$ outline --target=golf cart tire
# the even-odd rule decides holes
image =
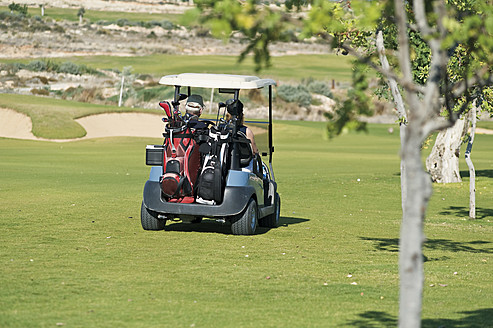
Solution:
[[[259,226],[264,227],[273,228],[277,228],[279,225],[280,215],[280,211],[281,203],[279,194],[276,191],[274,203],[275,209],[273,213],[259,220]]]
[[[234,216],[232,220],[232,224],[231,228],[234,235],[253,235],[257,227],[258,221],[258,214],[257,203],[254,198],[251,198],[247,206],[243,212],[238,215]]]
[[[157,214],[157,213],[147,209],[143,202],[142,201],[141,210],[141,223],[144,230],[151,230],[156,231],[163,230],[165,226],[166,222],[166,220],[158,219]]]
[[[203,218],[203,217],[198,216],[196,217],[195,218],[195,219],[190,222],[193,224],[198,224],[202,222]]]

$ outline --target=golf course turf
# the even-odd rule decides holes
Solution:
[[[274,127],[274,168],[282,202],[280,227],[275,229],[260,228],[255,236],[233,236],[228,225],[206,219],[200,224],[167,223],[165,231],[151,232],[142,230],[139,215],[143,189],[149,170],[145,165],[145,145],[162,142],[159,138],[107,138],[61,143],[0,138],[0,327],[7,327],[254,327],[391,327],[396,325],[398,306],[398,245],[400,222],[399,136],[388,132],[389,125],[370,125],[368,134],[349,133],[329,141],[325,136],[325,123],[278,121]],[[492,311],[493,195],[493,136],[477,135],[472,155],[477,171],[477,196],[478,218],[472,221],[467,218],[469,181],[466,165],[461,158],[462,183],[435,186],[425,222],[425,284],[423,304],[423,327],[486,327],[491,324]]]

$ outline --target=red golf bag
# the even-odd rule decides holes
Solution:
[[[189,198],[185,201],[193,202],[193,192],[200,166],[200,158],[199,147],[194,139],[191,131],[185,126],[178,128],[166,128],[166,132],[163,134],[165,138],[164,147],[163,175],[161,179],[161,191],[168,201],[183,202],[185,198]]]

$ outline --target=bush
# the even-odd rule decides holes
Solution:
[[[36,22],[29,25],[29,31],[34,32],[38,32],[50,31],[51,29],[50,27],[42,22]]]
[[[0,12],[0,20],[1,20],[5,22],[10,22],[23,21],[25,20],[25,16],[21,14],[13,13],[11,13],[7,11],[2,11],[4,12]]]
[[[61,34],[65,33],[65,29],[61,26],[60,25],[56,25],[53,27],[53,31]]]
[[[328,84],[324,82],[320,81],[312,81],[307,84],[307,86],[308,90],[313,93],[319,94],[331,98],[333,97],[333,95]]]
[[[38,95],[49,96],[50,93],[49,90],[45,89],[31,89],[31,93],[35,95]]]
[[[39,72],[48,70],[47,69],[47,66],[45,61],[39,60],[36,60],[29,62],[26,68],[31,71]]]
[[[175,25],[171,22],[167,20],[163,20],[160,24],[161,27],[166,30],[171,30],[175,28]]]
[[[74,63],[70,62],[65,62],[61,64],[58,70],[59,73],[66,73],[70,74],[79,75],[81,74],[81,72],[78,65]]]
[[[98,75],[102,75],[100,72],[95,69],[90,68],[85,65],[78,65],[74,63],[70,62],[64,62],[57,68],[56,72],[61,73],[65,73],[77,75],[88,74]]]
[[[311,95],[307,87],[301,84],[297,86],[287,85],[282,85],[277,88],[277,93],[278,97],[288,102],[296,102],[298,105],[306,107],[310,105],[311,101]]]
[[[122,18],[123,19],[118,19],[116,22],[117,25],[121,27],[126,26],[138,26],[139,24],[133,21],[129,21],[128,19]]]
[[[0,65],[0,69],[8,72],[8,75],[15,75],[19,70],[27,68],[26,67],[26,65],[22,63],[10,63],[6,64]]]

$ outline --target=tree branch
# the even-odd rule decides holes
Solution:
[[[417,27],[420,33],[425,37],[429,36],[435,32],[429,25],[427,21],[426,16],[425,7],[423,1],[414,1],[413,4],[414,13]]]
[[[395,78],[387,76],[388,84],[392,94],[397,111],[399,119],[403,119],[407,122],[407,114],[405,109],[403,100]],[[383,70],[390,71],[390,66],[388,62],[387,58],[385,54],[385,50],[383,38],[383,33],[380,29],[377,33],[376,44],[377,50],[381,64]]]
[[[479,70],[475,72],[475,73],[471,78],[463,80],[454,84],[451,88],[453,97],[458,98],[462,96],[466,92],[468,87],[475,85],[480,87],[489,86],[493,84],[493,77],[488,66],[484,66]],[[489,75],[485,78],[483,76],[487,74]]]
[[[413,82],[410,82],[397,75],[396,72],[389,67],[386,69],[372,62],[368,56],[365,56],[353,48],[347,43],[342,43],[340,47],[355,57],[361,62],[368,65],[372,68],[380,73],[387,78],[393,79],[405,89],[411,92],[422,93],[425,91],[424,87]]]
[[[413,78],[411,66],[410,51],[409,46],[409,42],[407,30],[407,17],[405,8],[404,1],[395,0],[395,16],[398,32],[399,56],[399,61],[402,73],[403,73],[403,80],[404,84],[408,85],[413,83]]]
[[[433,132],[441,130],[446,129],[454,125],[455,121],[452,122],[451,120],[444,118],[440,117],[427,121],[423,126],[422,134],[424,139],[429,136]]]

